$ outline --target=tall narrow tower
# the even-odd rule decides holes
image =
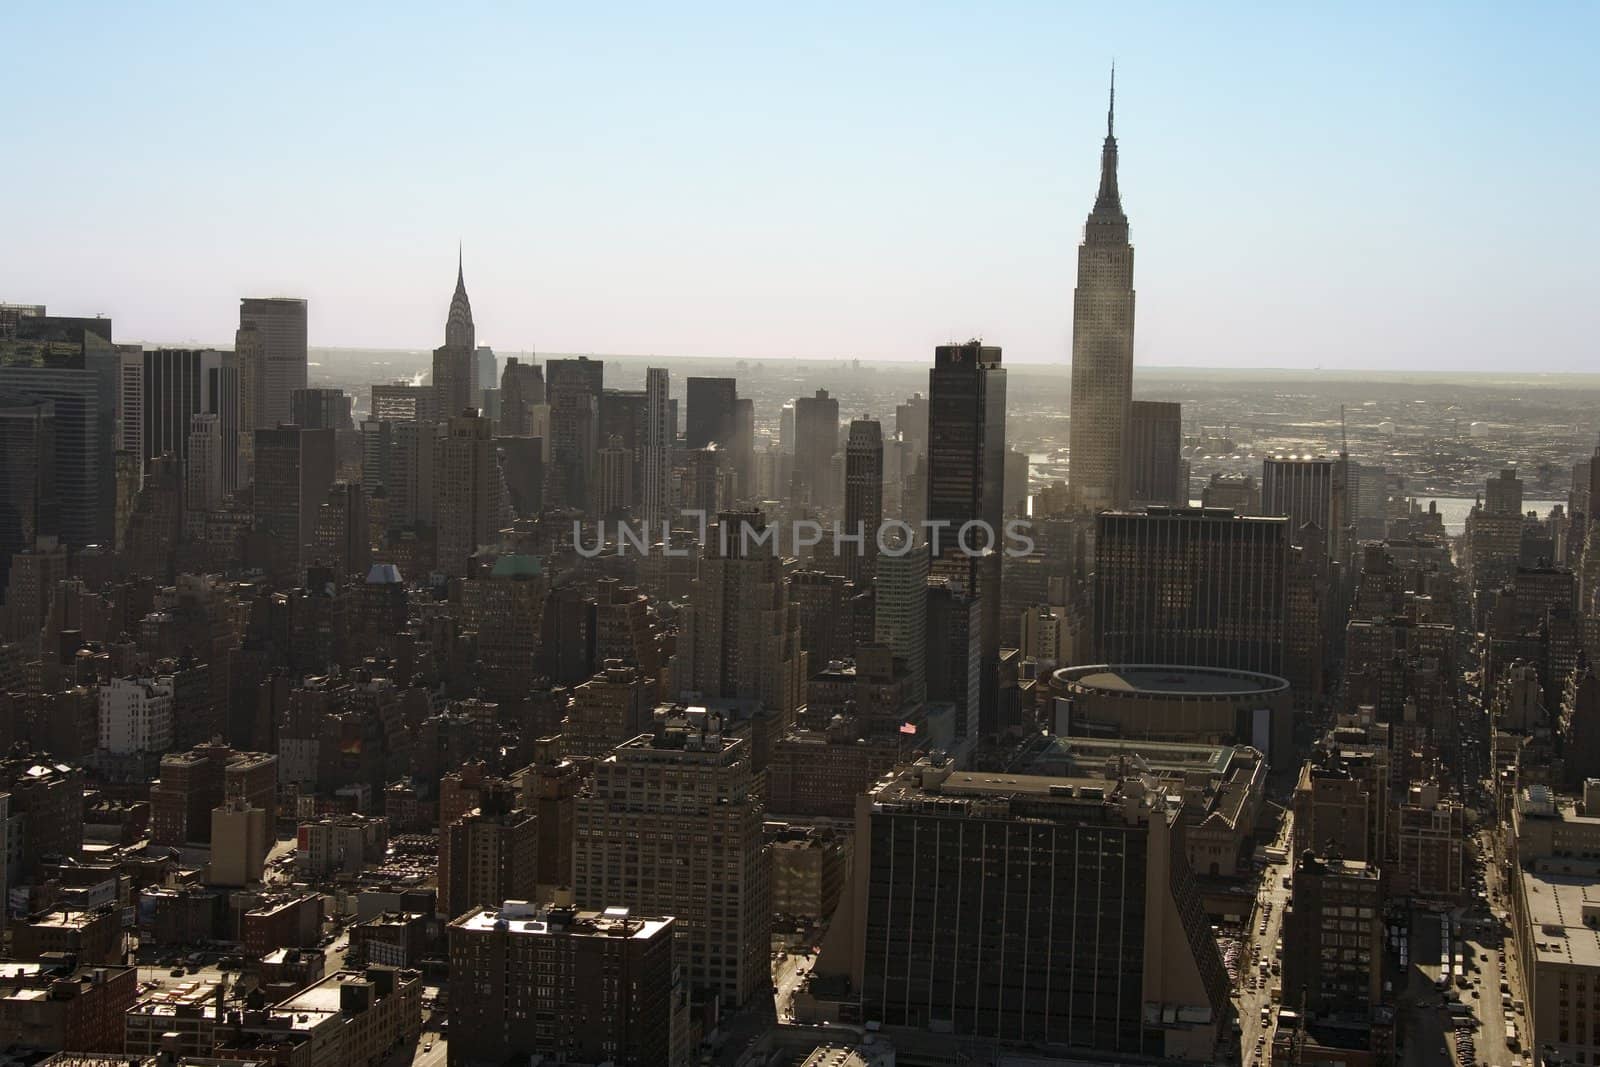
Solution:
[[[655,526],[668,516],[668,485],[675,428],[670,425],[671,417],[668,369],[651,367],[646,371],[645,438],[642,453],[644,467],[642,475],[644,518]]]
[[[1075,503],[1096,512],[1123,506],[1127,503],[1123,455],[1130,417],[1135,303],[1133,284],[1133,251],[1128,240],[1128,222],[1121,205],[1117,179],[1117,145],[1114,135],[1114,68],[1099,190],[1079,248],[1077,286],[1074,297],[1070,440],[1070,486]]]
[[[450,305],[445,328],[445,344],[434,351],[432,380],[442,420],[447,421],[463,414],[471,407],[475,412],[474,391],[476,380],[476,361],[475,330],[470,303],[464,284],[464,266],[458,250],[458,280]]]

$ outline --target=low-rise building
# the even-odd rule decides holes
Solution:
[[[12,953],[20,958],[35,959],[50,953],[68,954],[85,964],[120,965],[127,961],[120,909],[108,905],[89,911],[54,909],[36,914],[13,926]]]
[[[122,1014],[134,1003],[138,992],[137,969],[128,967],[76,966],[61,956],[32,961],[7,961],[0,965],[0,1046],[18,1045],[50,1052],[120,1051],[123,1047]]]
[[[153,990],[127,1009],[124,1016],[123,1047],[130,1056],[154,1056],[164,1051],[184,1055],[209,1055],[214,1047],[218,1023],[225,1018],[225,988],[220,982],[195,979],[171,984]]]
[[[401,1043],[416,1041],[421,1031],[422,976],[419,971],[370,966],[363,971],[347,970],[331,975],[270,1008],[243,1011],[229,1021],[229,1032],[218,1039],[214,1055],[229,1059],[269,1059],[289,1067],[357,1067],[378,1064]]]
[[[673,957],[673,919],[634,917],[623,907],[598,912],[536,906],[511,900],[498,909],[478,908],[450,923],[450,1050],[452,1063],[501,1063],[512,1057],[544,1056],[559,1062],[590,1063],[610,1062],[620,1067],[674,1067],[687,1062],[687,991]]]
[[[241,939],[246,953],[259,958],[278,948],[301,948],[315,946],[320,938],[324,913],[323,898],[316,893],[266,901],[246,912],[241,918]]]

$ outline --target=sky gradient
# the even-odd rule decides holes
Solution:
[[[0,98],[11,102],[0,171],[0,301],[45,303],[58,314],[111,314],[119,339],[230,344],[241,294],[309,297],[312,345],[427,348],[440,343],[461,239],[479,341],[509,351],[928,360],[934,343],[976,335],[1003,346],[1008,362],[1067,362],[1077,242],[1096,187],[1108,65],[1117,60],[1121,189],[1136,251],[1137,361],[1145,365],[1599,371],[1600,77],[1590,51],[1600,32],[1600,6],[1474,4],[1308,8],[1123,5],[468,5],[115,5],[12,3],[0,10]]]

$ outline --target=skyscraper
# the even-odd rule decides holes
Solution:
[[[731,444],[734,428],[734,409],[736,398],[736,382],[734,378],[688,377],[687,382],[687,409],[685,439],[686,447],[690,449],[702,448],[713,443],[724,448]]]
[[[143,418],[144,441],[143,454],[147,461],[165,453],[177,457],[186,470],[194,415],[217,415],[216,439],[219,450],[214,475],[220,479],[220,492],[230,492],[236,487],[238,470],[239,382],[235,353],[210,350],[154,349],[144,351]]]
[[[1290,543],[1297,546],[1307,543],[1306,526],[1313,525],[1320,531],[1328,555],[1341,560],[1348,545],[1346,530],[1350,520],[1345,474],[1346,458],[1286,455],[1263,458],[1262,511],[1265,515],[1287,517]]]
[[[291,414],[293,423],[309,429],[332,429],[336,431],[353,429],[352,408],[352,399],[339,388],[307,388],[295,390],[291,395]]]
[[[437,442],[437,467],[434,481],[437,503],[438,568],[448,575],[459,576],[467,574],[467,561],[480,547],[496,542],[501,525],[502,507],[499,476],[490,421],[475,414],[460,414],[448,419],[448,433]]]
[[[793,472],[793,493],[796,503],[808,503],[816,507],[836,506],[832,481],[832,458],[838,449],[839,426],[839,401],[820,388],[813,397],[798,398],[795,402],[795,456]]]
[[[725,732],[719,713],[702,708],[662,709],[656,711],[653,731],[628,741],[599,763],[577,800],[574,858],[574,896],[579,907],[623,906],[644,914],[669,914],[677,917],[675,958],[692,986],[716,996],[729,1007],[742,1005],[770,989],[771,882],[762,829],[765,811],[748,739]]]
[[[1133,285],[1133,250],[1129,242],[1128,221],[1121,204],[1117,176],[1117,143],[1114,136],[1114,73],[1102,155],[1100,187],[1079,247],[1077,288],[1074,297],[1069,446],[1070,487],[1077,506],[1096,511],[1123,506],[1127,502],[1123,456],[1131,406],[1135,304]]]
[[[1129,503],[1186,506],[1189,501],[1186,464],[1181,455],[1182,442],[1181,403],[1134,400],[1131,404],[1125,452],[1128,461],[1127,486]]]
[[[1099,516],[1095,541],[1094,640],[1098,659],[1115,664],[1171,664],[1219,667],[1281,675],[1284,661],[1289,543],[1286,519],[1237,517],[1227,510],[1151,506],[1147,512],[1109,512]]]
[[[297,579],[313,548],[319,511],[335,478],[334,430],[308,430],[293,426],[255,430],[256,491],[255,496],[255,522],[273,551],[272,570],[275,577]]]
[[[676,690],[681,693],[698,693],[709,699],[756,699],[786,727],[792,720],[805,676],[797,610],[787,596],[782,560],[773,549],[773,539],[761,512],[722,512],[708,531],[697,577],[691,587],[689,607],[682,613],[675,665]]]
[[[668,488],[675,429],[671,424],[671,410],[669,404],[669,374],[667,369],[652,367],[646,371],[646,420],[642,456],[643,516],[654,526],[666,517],[669,505]]]
[[[256,427],[273,427],[290,421],[290,398],[293,390],[306,387],[308,360],[307,337],[307,301],[297,298],[242,298],[240,306],[239,330],[255,329],[255,339],[245,339],[245,343],[253,348],[259,361],[256,380],[258,391],[253,405]]]
[[[930,573],[962,584],[968,594],[981,598],[982,709],[986,717],[992,713],[997,693],[1001,580],[1006,413],[1006,376],[1001,364],[1001,348],[976,342],[938,346],[930,374],[927,520],[930,526]]]
[[[883,473],[883,442],[880,424],[875,420],[856,419],[851,422],[846,446],[845,531],[849,536],[862,536],[861,545],[843,544],[841,548],[846,576],[858,584],[872,582],[878,553],[877,538],[882,519]]]
[[[928,613],[928,552],[922,544],[904,545],[889,544],[890,551],[876,559],[876,594],[874,608],[874,641],[889,647],[895,657],[905,662],[909,677],[907,699],[918,702],[923,700],[927,690],[926,656]]]
[[[448,419],[461,415],[468,409],[476,409],[475,392],[478,377],[475,332],[470,303],[464,284],[464,267],[458,255],[458,281],[451,300],[445,331],[445,345],[434,350],[432,383],[435,389],[441,416]]]
[[[500,382],[501,415],[499,422],[499,434],[506,436],[545,436],[548,429],[548,410],[545,385],[542,368],[538,364],[520,362],[518,357],[508,357]]]
[[[546,364],[546,389],[550,407],[550,432],[546,466],[547,487],[545,499],[548,506],[584,510],[590,505],[589,496],[598,449],[599,398],[603,388],[604,361],[579,358],[549,360]]]
[[[4,590],[13,556],[33,546],[41,536],[54,536],[58,531],[59,514],[55,486],[55,458],[56,427],[53,403],[46,399],[0,395],[0,590]]]

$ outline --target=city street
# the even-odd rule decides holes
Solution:
[[[1263,870],[1256,912],[1250,919],[1248,949],[1239,960],[1239,979],[1235,987],[1236,1007],[1241,1027],[1240,1047],[1244,1066],[1269,1063],[1271,1056],[1271,1030],[1276,1009],[1270,994],[1272,987],[1282,985],[1281,962],[1276,959],[1275,947],[1282,934],[1283,914],[1291,892],[1283,883],[1293,870],[1290,863],[1269,864]],[[1293,814],[1285,810],[1275,846],[1289,849],[1292,838]],[[1262,1008],[1268,1010],[1268,1021],[1263,1023]],[[1266,921],[1265,933],[1260,931],[1263,917]],[[1281,973],[1272,973],[1275,962]]]

